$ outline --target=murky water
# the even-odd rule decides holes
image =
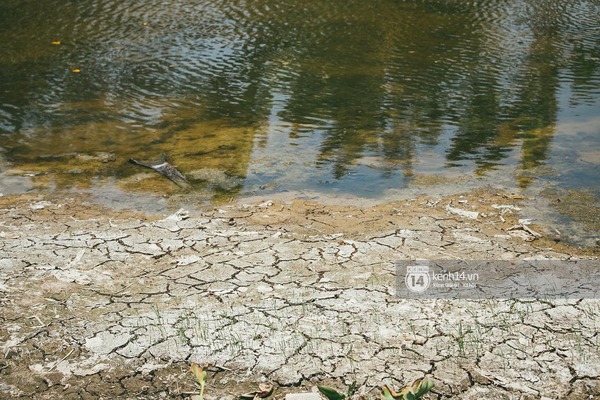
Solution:
[[[181,194],[181,189],[159,175],[128,163],[129,158],[151,160],[163,155],[190,179],[195,196],[216,199],[293,191],[382,199],[420,191],[441,192],[444,185],[459,188],[491,184],[537,194],[541,188],[572,189],[600,193],[600,4],[597,0],[581,1],[418,0],[328,1],[222,0],[218,1],[96,0],[57,2],[44,0],[3,0],[0,4],[0,174],[0,193],[34,190],[89,190],[101,196],[144,196],[159,193]]]

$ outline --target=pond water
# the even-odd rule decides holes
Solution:
[[[0,7],[0,193],[32,191],[91,191],[97,196],[125,202],[158,194],[181,195],[183,190],[159,175],[129,163],[128,159],[151,160],[165,155],[192,183],[186,194],[213,201],[255,195],[266,196],[286,192],[382,200],[419,192],[434,193],[490,185],[537,195],[545,189],[582,191],[596,199],[600,191],[600,5],[598,1],[400,0],[353,1],[197,0],[87,0],[64,2],[41,0],[2,0]]]

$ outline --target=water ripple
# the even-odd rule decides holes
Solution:
[[[347,0],[284,2],[271,0],[161,1],[157,0],[52,2],[48,0],[4,0],[0,6],[0,35],[6,38],[0,45],[0,132],[17,133],[35,131],[40,137],[54,131],[66,134],[87,123],[114,123],[131,131],[171,129],[178,124],[185,127],[210,121],[267,131],[271,125],[297,140],[311,130],[324,136],[319,162],[352,162],[358,156],[382,145],[391,165],[410,152],[406,137],[417,137],[427,143],[448,142],[447,157],[473,160],[489,157],[493,165],[526,129],[545,129],[556,121],[561,92],[574,104],[597,102],[600,79],[599,9],[597,1],[518,0],[379,0],[371,1]]]

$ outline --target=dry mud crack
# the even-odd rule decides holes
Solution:
[[[52,200],[29,197],[0,197],[0,398],[186,398],[197,389],[188,370],[190,362],[208,363],[210,373],[206,398],[227,398],[254,390],[257,383],[269,380],[277,386],[273,398],[324,383],[340,388],[356,380],[369,398],[376,398],[376,387],[385,382],[397,387],[428,374],[437,383],[431,398],[482,399],[600,399],[600,302],[596,299],[550,300],[412,300],[395,297],[395,261],[421,258],[442,259],[518,260],[527,257],[569,259],[573,257],[597,259],[597,250],[575,249],[533,234],[544,229],[510,230],[520,216],[497,205],[515,206],[515,200],[492,193],[470,193],[461,198],[419,199],[363,209],[303,202],[238,205],[161,217],[105,210],[73,199]]]

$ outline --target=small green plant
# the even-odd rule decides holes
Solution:
[[[389,386],[383,384],[382,391],[381,400],[416,400],[421,398],[431,390],[434,386],[433,380],[426,378],[415,381],[411,386],[407,386],[401,389],[399,393],[394,392]]]
[[[348,388],[346,394],[343,394],[332,388],[324,386],[317,386],[319,391],[329,400],[341,400],[346,398],[350,398],[356,392],[357,386],[355,380]]]
[[[203,400],[203,396],[207,371],[202,369],[198,364],[193,363],[190,368],[191,372],[195,376],[197,380],[200,385],[200,390],[199,399],[197,400]]]

